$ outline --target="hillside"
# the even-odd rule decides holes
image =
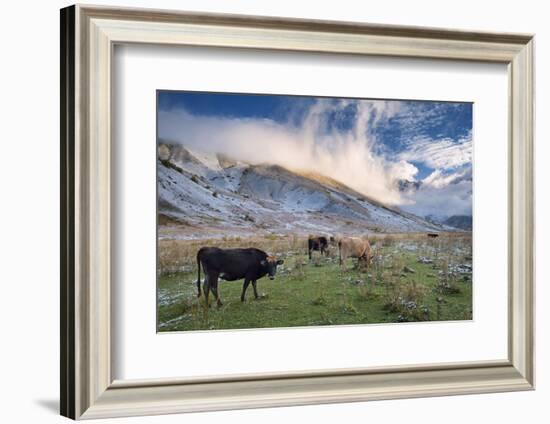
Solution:
[[[323,233],[332,234],[360,234],[376,232],[409,232],[440,231],[448,228],[394,208],[388,207],[353,190],[337,181],[314,173],[296,172],[276,165],[266,164],[253,165],[237,161],[222,155],[209,154],[190,150],[178,145],[160,144],[158,166],[158,193],[159,237],[191,238],[260,233],[295,234]]]
[[[454,215],[447,218],[444,222],[444,224],[458,229],[470,231],[472,230],[472,216],[466,215]]]

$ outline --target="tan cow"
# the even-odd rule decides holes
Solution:
[[[349,257],[354,258],[358,258],[358,263],[365,262],[367,269],[374,256],[373,251],[368,240],[355,237],[343,237],[338,242],[340,260],[340,264],[344,270],[346,261]]]

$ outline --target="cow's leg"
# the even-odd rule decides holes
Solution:
[[[253,289],[254,293],[255,299],[258,299],[259,297],[257,290],[257,284],[256,280],[252,280]]]
[[[201,296],[201,285],[200,272],[201,264],[199,260],[198,262],[198,268],[197,285],[197,298],[200,298]],[[203,267],[205,275],[205,279],[206,277],[206,268]]]
[[[205,297],[205,303],[206,307],[209,307],[209,297],[210,287],[209,280],[209,276],[208,273],[205,277],[205,279],[203,285],[203,289]]]
[[[312,249],[310,248],[308,248],[308,253],[309,259],[311,262],[312,256]]]
[[[199,279],[197,281],[197,298],[201,297],[201,280],[199,276]],[[206,276],[205,274],[204,279],[206,282]]]
[[[210,287],[216,299],[217,306],[219,307],[223,305],[219,296],[218,289],[218,274],[214,274],[212,277],[210,284]]]
[[[361,258],[362,266],[365,271],[368,271],[369,267],[369,261],[368,256],[364,255]]]
[[[241,302],[244,302],[245,300],[245,295],[247,288],[250,283],[250,279],[246,278],[245,279],[243,285],[243,287],[241,297]]]

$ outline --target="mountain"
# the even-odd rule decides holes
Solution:
[[[415,191],[419,189],[421,187],[422,183],[421,181],[413,181],[405,179],[401,179],[396,181],[396,185],[399,191],[402,192]]]
[[[459,230],[472,231],[472,215],[460,215],[444,216],[428,215],[424,217],[424,219],[434,224],[441,225],[448,227],[455,230]]]
[[[472,216],[466,215],[453,215],[444,220],[443,224],[459,229],[472,231]]]
[[[158,148],[158,211],[161,237],[172,237],[193,238],[220,235],[270,233],[297,234],[323,233],[338,234],[362,234],[368,232],[408,232],[441,231],[447,228],[398,209],[389,207],[355,191],[342,183],[316,173],[295,171],[273,164],[250,164],[238,161],[223,155],[206,153],[163,142]]]

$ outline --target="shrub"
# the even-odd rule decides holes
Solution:
[[[311,300],[311,304],[315,306],[322,306],[326,305],[327,301],[324,295],[322,293],[320,294]]]
[[[180,173],[183,173],[183,169],[178,166],[166,159],[167,160],[160,160],[163,165],[167,167],[175,170]]]
[[[414,281],[406,283],[392,281],[388,286],[384,306],[388,311],[398,314],[396,318],[396,322],[421,321],[429,319],[429,309],[422,304],[425,294],[425,290],[423,286],[419,285]]]

